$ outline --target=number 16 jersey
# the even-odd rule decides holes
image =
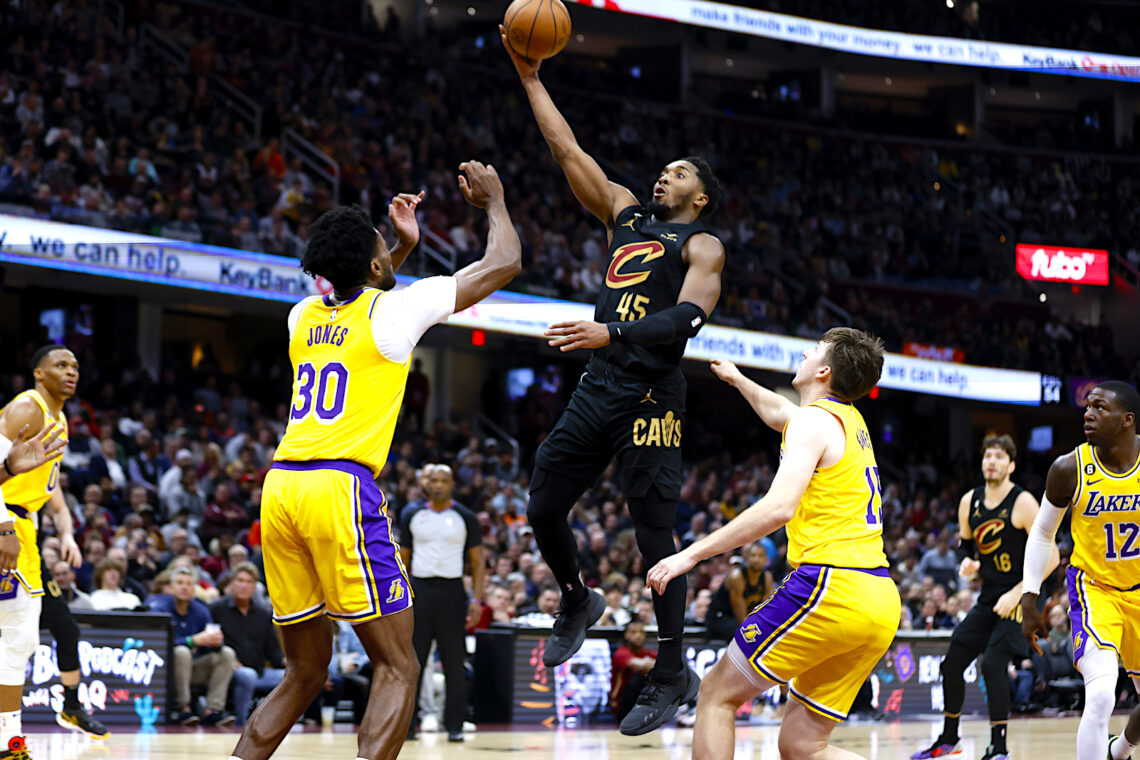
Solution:
[[[294,374],[291,406],[286,433],[276,451],[275,461],[349,460],[362,464],[378,475],[387,458],[407,380],[412,350],[428,327],[446,320],[453,312],[457,285],[454,277],[436,277],[420,280],[404,290],[388,292],[364,287],[341,304],[327,296],[307,298],[295,306],[289,316],[290,341],[289,352]]]

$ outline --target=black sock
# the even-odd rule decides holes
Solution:
[[[959,726],[960,714],[954,716],[946,715],[944,719],[944,728],[940,739],[940,743],[951,744],[957,743]]]
[[[995,753],[1004,753],[1007,751],[1006,746],[1006,737],[1007,723],[991,724],[991,744]]]
[[[78,686],[68,686],[64,685],[64,709],[70,712],[73,712],[81,709],[81,705],[78,698]]]
[[[588,591],[581,578],[580,573],[574,577],[572,581],[562,586],[563,598],[567,606],[577,606],[585,602],[588,598]]]

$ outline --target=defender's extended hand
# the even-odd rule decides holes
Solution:
[[[416,207],[423,201],[425,194],[422,190],[418,195],[402,193],[393,198],[388,208],[388,216],[400,242],[410,245],[414,245],[419,241],[420,231],[415,216]]]
[[[591,321],[576,321],[559,323],[552,325],[546,330],[545,334],[551,347],[559,347],[563,352],[586,348],[591,349],[601,348],[610,344],[610,336],[608,327],[604,324]]]
[[[519,74],[520,78],[525,78],[537,76],[542,61],[528,59],[516,53],[509,43],[504,26],[500,23],[499,27],[500,35],[504,47],[511,58]]]
[[[736,365],[731,362],[720,360],[712,360],[710,366],[714,374],[720,379],[731,385],[735,386],[736,380],[743,375]]]
[[[7,456],[7,468],[15,475],[28,472],[63,455],[67,442],[60,439],[64,428],[54,424],[45,426],[34,436],[29,439],[25,439],[29,426],[23,426],[18,433]]]
[[[479,208],[484,208],[495,202],[502,202],[504,195],[503,186],[493,165],[485,165],[477,161],[471,160],[463,163],[458,167],[465,173],[458,176],[458,184],[461,191],[468,203]]]
[[[683,551],[666,558],[657,563],[647,574],[647,584],[659,594],[663,594],[671,580],[687,573],[694,567],[696,563],[687,552]]]

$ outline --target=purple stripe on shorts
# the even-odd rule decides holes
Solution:
[[[821,598],[831,569],[821,565],[804,565],[792,572],[771,597],[747,616],[733,637],[749,661],[754,661],[778,641],[781,635],[795,626],[816,606]]]
[[[292,471],[306,471],[327,469],[343,472],[374,483],[374,477],[371,469],[357,462],[349,460],[314,460],[310,461],[275,461],[271,468]]]
[[[361,535],[358,537],[368,564],[366,568],[370,602],[384,615],[410,607],[411,589],[398,558],[398,549],[393,540],[390,519],[386,511],[386,502],[384,496],[369,474],[368,478],[360,478],[359,496],[360,522]],[[373,599],[373,582],[379,595],[377,599]]]
[[[1087,645],[1091,639],[1102,648],[1118,651],[1116,646],[1103,640],[1094,629],[1090,615],[1088,600],[1083,587],[1087,577],[1086,573],[1071,564],[1067,570],[1067,579],[1070,604],[1070,614],[1071,633],[1074,650],[1073,655],[1074,663],[1079,662],[1085,651]]]

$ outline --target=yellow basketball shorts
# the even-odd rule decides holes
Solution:
[[[21,507],[8,505],[8,509],[13,517],[13,523],[20,549],[16,565],[14,576],[25,589],[30,597],[38,597],[44,594],[41,556],[37,542],[37,529],[33,518]],[[0,600],[16,598],[16,588],[10,579],[10,574],[0,575]]]
[[[885,568],[863,569],[803,564],[786,577],[774,593],[747,616],[733,638],[750,664],[764,679],[789,686],[789,694],[813,712],[837,721],[845,720],[859,689],[891,645],[899,625],[901,603],[898,591]]]
[[[1089,645],[1116,652],[1129,677],[1140,677],[1140,588],[1122,590],[1096,581],[1082,570],[1070,564],[1067,574],[1070,609],[1071,634],[1073,641],[1074,660],[1078,663]]]
[[[357,623],[405,610],[413,604],[411,586],[392,533],[385,500],[368,468],[354,462],[325,460],[309,462],[275,462],[264,483],[261,512],[263,552],[268,592],[273,603],[275,621],[280,625],[294,624],[322,615]]]

